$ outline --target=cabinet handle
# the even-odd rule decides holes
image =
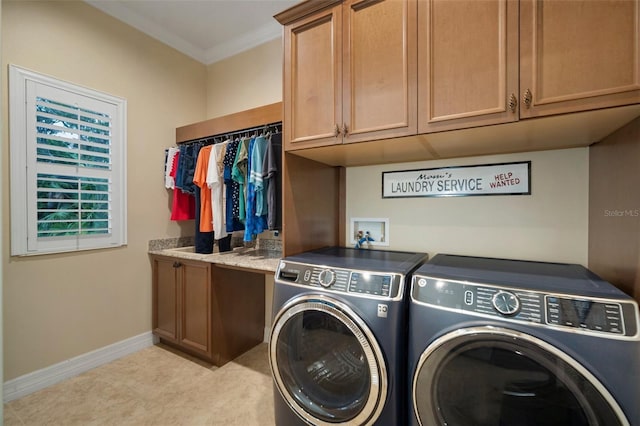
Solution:
[[[530,108],[532,103],[532,94],[530,90],[531,89],[527,89],[523,97],[523,103],[525,104],[526,108]]]
[[[336,138],[338,137],[340,133],[340,129],[338,124],[336,122],[334,129],[334,137]]]
[[[513,114],[514,112],[515,114],[517,106],[518,102],[516,97],[515,94],[512,93],[509,99],[509,108]]]
[[[347,123],[343,123],[342,130],[343,136],[345,136],[346,137],[348,133],[348,128],[346,124]]]
[[[173,266],[175,268],[181,267],[183,265],[180,262],[176,261],[174,261]]]

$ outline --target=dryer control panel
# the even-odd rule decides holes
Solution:
[[[463,311],[467,313],[512,321],[523,322],[573,331],[594,333],[605,336],[633,337],[638,335],[638,309],[636,303],[619,300],[610,300],[569,295],[545,293],[516,288],[473,283],[422,276],[414,276],[411,297],[414,302],[444,309]]]
[[[311,265],[294,262],[281,261],[275,276],[278,281],[317,288],[332,292],[347,293],[378,298],[391,299],[397,298],[401,293],[404,278],[402,274],[382,273]]]

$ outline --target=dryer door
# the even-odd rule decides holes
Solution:
[[[270,342],[270,363],[277,388],[292,409],[310,424],[319,425],[332,425],[349,424],[367,425],[373,423],[380,414],[386,398],[388,378],[381,350],[370,329],[347,305],[325,295],[305,295],[294,299],[285,305],[274,320]]]
[[[629,425],[621,409],[612,396],[594,376],[575,360],[555,347],[530,335],[511,330],[492,327],[476,327],[456,330],[434,341],[421,355],[413,379],[413,394],[414,414],[422,425],[527,426],[531,425],[560,426],[602,426]]]

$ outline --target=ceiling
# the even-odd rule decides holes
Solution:
[[[300,2],[300,0],[84,0],[89,4],[195,59],[207,65],[236,54],[281,36],[283,28],[272,16]]]

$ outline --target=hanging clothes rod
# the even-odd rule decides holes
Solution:
[[[222,133],[201,138],[194,139],[182,142],[179,142],[180,145],[196,143],[212,144],[224,142],[226,140],[240,136],[248,137],[268,132],[270,130],[276,133],[280,132],[282,127],[282,121],[280,121],[235,131]]]

